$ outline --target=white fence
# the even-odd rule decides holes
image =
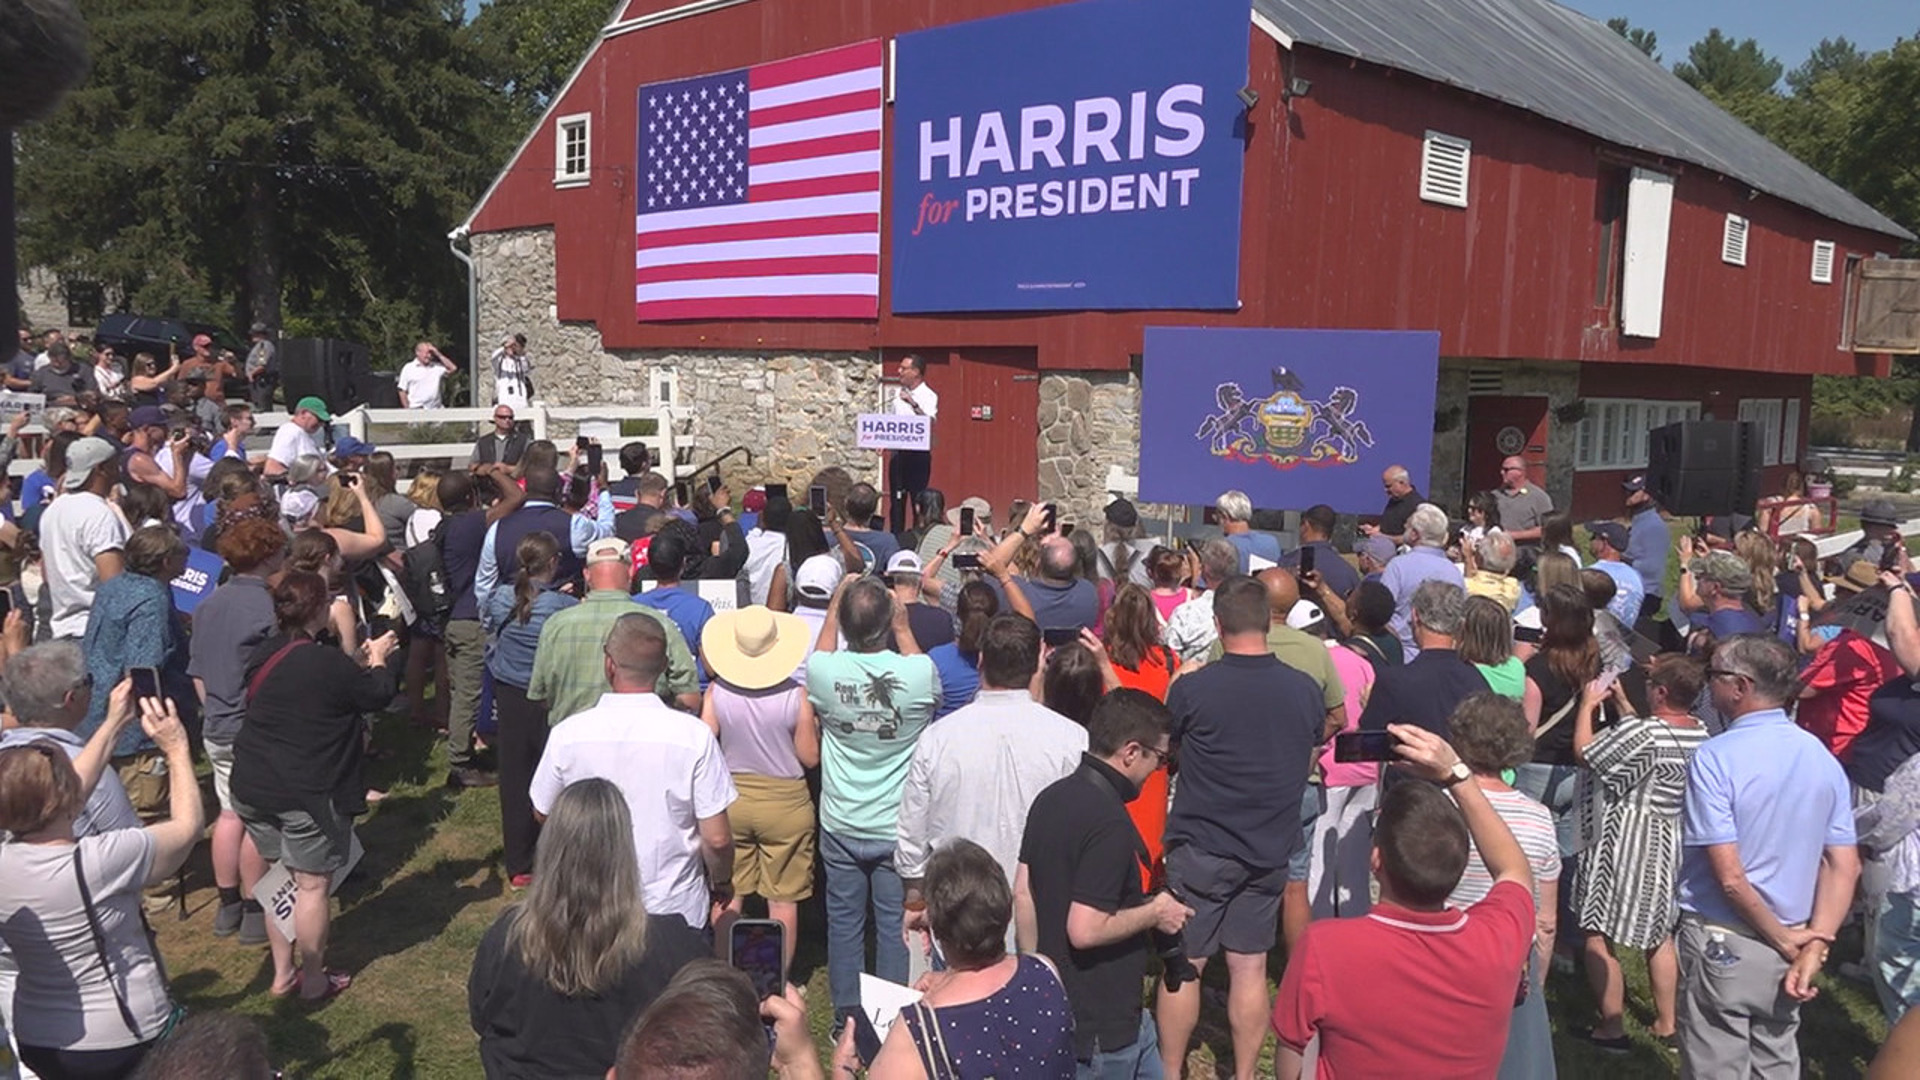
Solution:
[[[492,408],[450,408],[434,410],[372,409],[362,406],[333,417],[333,430],[348,433],[394,455],[400,475],[412,473],[411,462],[450,458],[457,467],[466,463],[479,435],[492,430]],[[533,439],[551,439],[556,428],[569,437],[577,433],[600,438],[609,467],[616,469],[618,448],[634,441],[648,446],[660,472],[671,481],[682,478],[678,451],[690,441],[679,429],[686,416],[671,407],[616,405],[553,407],[537,401],[515,413],[520,421],[530,422]],[[274,430],[290,421],[289,413],[277,411],[254,414],[255,430],[245,443],[249,455],[264,454],[270,447]],[[454,442],[413,442],[407,436],[426,426],[468,425],[474,433]],[[20,478],[41,467],[41,458],[24,456],[14,459],[8,473]],[[654,434],[629,436],[619,434],[622,421],[653,420]],[[47,430],[36,423],[23,428],[23,437],[45,436]]]

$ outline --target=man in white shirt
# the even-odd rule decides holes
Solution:
[[[490,358],[495,387],[495,404],[515,408],[526,408],[531,404],[532,388],[530,360],[526,354],[527,339],[524,333],[517,333],[504,340],[501,346],[494,351]]]
[[[327,406],[320,398],[309,396],[298,400],[294,406],[289,422],[276,428],[263,470],[263,475],[269,478],[285,475],[294,461],[304,456],[324,456],[314,437],[332,419]]]
[[[113,444],[96,436],[78,440],[68,449],[68,468],[61,481],[63,494],[55,498],[41,517],[40,534],[44,568],[51,604],[50,631],[54,638],[78,639],[84,634],[93,597],[100,583],[119,574],[124,568],[124,545],[128,535],[127,522],[106,498],[119,479],[118,452]]]
[[[402,407],[410,409],[437,409],[442,407],[441,386],[446,375],[456,370],[456,365],[429,342],[422,341],[416,345],[412,361],[403,367],[397,376],[396,385]]]
[[[897,450],[892,452],[888,475],[890,506],[889,529],[896,534],[906,527],[908,510],[917,495],[928,487],[931,473],[931,451]],[[934,421],[938,412],[938,395],[925,381],[924,359],[909,354],[900,360],[898,366],[899,390],[890,410],[896,415],[923,415]]]
[[[981,687],[974,701],[927,727],[916,743],[901,796],[894,861],[905,885],[908,909],[913,911],[927,861],[937,846],[963,837],[987,849],[1011,876],[1017,872],[1022,834],[1031,804],[1043,789],[1076,770],[1089,744],[1086,729],[1034,700],[1029,687],[1040,665],[1041,639],[1040,629],[1023,615],[1001,614],[990,621],[980,652]]]
[[[653,689],[667,666],[667,636],[661,622],[637,611],[617,619],[602,648],[609,689],[595,706],[563,720],[552,730],[529,789],[535,816],[543,822],[561,791],[571,783],[591,776],[614,782],[625,795],[631,813],[644,902],[649,914],[679,915],[697,930],[708,925],[716,908],[732,899],[733,845],[727,811],[738,795],[714,735],[697,717],[669,708]]]

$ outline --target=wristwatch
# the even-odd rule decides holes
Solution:
[[[1447,779],[1443,781],[1443,786],[1450,787],[1471,778],[1471,771],[1464,762],[1457,761],[1448,769]]]

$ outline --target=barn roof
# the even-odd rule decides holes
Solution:
[[[1751,129],[1601,23],[1548,0],[1252,0],[1256,22],[1287,40],[1408,72],[1536,113],[1617,145],[1700,165],[1839,222],[1908,239],[1915,235]]]

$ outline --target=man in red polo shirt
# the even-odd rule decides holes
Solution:
[[[1418,726],[1394,724],[1403,773],[1434,783],[1401,783],[1387,789],[1376,824],[1372,868],[1380,884],[1380,902],[1364,917],[1313,922],[1286,967],[1273,1014],[1278,1080],[1300,1078],[1306,1049],[1317,1034],[1320,1040],[1317,1076],[1417,1076],[1425,1080],[1485,1078],[1498,1072],[1533,933],[1532,874],[1517,842],[1448,742]],[[1467,863],[1469,836],[1496,883],[1485,899],[1462,912],[1445,906]]]

